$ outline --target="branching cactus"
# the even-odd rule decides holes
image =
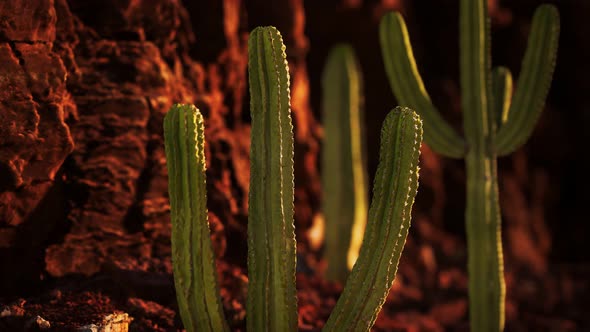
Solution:
[[[465,158],[467,175],[466,208],[470,312],[471,331],[499,331],[503,329],[505,292],[503,273],[503,259],[500,228],[501,223],[498,193],[496,159],[519,148],[530,136],[543,106],[549,87],[555,65],[559,32],[559,16],[556,8],[550,5],[541,5],[534,14],[531,32],[514,96],[511,96],[512,79],[509,71],[501,67],[491,70],[489,19],[485,0],[460,0],[460,58],[464,140],[443,119],[432,104],[423,84],[415,63],[406,26],[400,13],[388,13],[382,20],[380,26],[380,40],[387,73],[393,93],[401,104],[415,108],[424,118],[425,140],[434,150],[448,157]]]
[[[203,118],[200,112],[192,105],[174,105],[167,114],[164,120],[165,147],[169,180],[169,195],[171,208],[172,236],[171,242],[174,279],[180,314],[185,328],[188,332],[201,331],[230,331],[224,317],[216,277],[216,270],[207,216],[206,178],[205,174],[206,166],[204,151],[204,133]]]
[[[411,212],[418,185],[418,165],[422,135],[422,122],[417,114],[409,109],[398,107],[389,113],[384,122],[381,133],[380,158],[374,182],[373,195],[364,237],[359,257],[348,278],[344,289],[324,329],[326,331],[369,331],[375,321],[393,283],[410,224]]]
[[[362,113],[362,78],[353,49],[348,45],[336,45],[330,53],[322,76],[323,94],[323,108],[324,138],[322,158],[323,170],[322,178],[323,196],[323,207],[326,223],[325,256],[328,262],[326,277],[331,280],[345,281],[358,256],[367,218],[368,200],[364,145],[362,131],[363,118]],[[329,165],[339,165],[333,168]]]
[[[250,161],[251,169],[249,203],[248,242],[248,262],[249,284],[247,304],[247,327],[249,331],[297,331],[297,312],[295,283],[296,247],[293,219],[294,178],[293,153],[293,130],[290,113],[290,101],[289,78],[284,45],[279,31],[273,27],[260,27],[253,30],[249,39],[249,78],[251,101],[251,116],[252,120]]]

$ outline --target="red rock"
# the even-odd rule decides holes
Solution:
[[[57,18],[53,0],[42,0],[36,1],[18,0],[12,1],[2,1],[0,4],[0,11],[1,15],[0,22],[0,34],[13,41],[37,42],[53,42],[55,38],[55,26]]]

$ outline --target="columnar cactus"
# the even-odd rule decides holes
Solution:
[[[368,199],[364,144],[362,132],[363,117],[362,112],[362,78],[353,49],[348,45],[336,45],[330,53],[322,76],[323,94],[323,107],[324,139],[322,157],[323,170],[322,174],[323,208],[326,225],[325,247],[324,254],[328,262],[326,277],[332,280],[345,281],[358,256],[367,219]],[[339,165],[333,168],[329,165]]]
[[[465,141],[445,122],[432,104],[417,69],[404,20],[399,13],[390,13],[384,16],[380,25],[380,40],[388,77],[394,94],[400,103],[415,108],[421,114],[424,120],[426,142],[437,152],[452,158],[465,158],[467,175],[466,208],[466,225],[467,229],[470,317],[472,331],[499,331],[503,329],[505,292],[503,276],[503,260],[500,228],[501,224],[497,180],[496,159],[519,148],[531,134],[547,94],[556,60],[559,29],[559,16],[556,8],[550,5],[542,5],[535,12],[528,44],[514,95],[511,99],[512,82],[510,72],[502,67],[491,70],[489,19],[485,0],[460,0],[460,50],[462,105],[464,118]]]
[[[364,237],[358,259],[348,278],[344,289],[323,331],[369,331],[373,325],[393,283],[410,224],[411,212],[418,185],[418,164],[422,135],[422,122],[417,114],[410,109],[398,107],[389,113],[384,122],[381,133],[380,158],[374,182],[373,195]]]
[[[289,76],[284,47],[279,31],[273,27],[259,27],[252,31],[249,41],[249,76],[252,123],[250,161],[251,169],[249,203],[248,242],[248,262],[249,284],[247,306],[247,326],[249,331],[297,331],[297,312],[295,282],[296,248],[293,219],[294,176],[293,163],[293,130],[290,113],[290,101]]]
[[[172,233],[172,258],[177,300],[181,317],[185,328],[188,332],[201,331],[229,331],[223,312],[218,290],[214,257],[207,218],[206,195],[206,166],[204,150],[204,127],[202,114],[193,105],[174,105],[166,115],[164,121],[164,133],[169,183],[169,194],[171,209]]]

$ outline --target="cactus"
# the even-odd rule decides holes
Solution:
[[[207,216],[206,178],[205,173],[206,167],[204,151],[204,135],[203,118],[200,112],[192,105],[174,105],[166,115],[164,121],[165,148],[169,179],[169,193],[171,209],[172,234],[171,238],[173,270],[176,293],[180,314],[185,328],[188,332],[201,331],[230,331],[224,317],[216,279],[216,271]]]
[[[290,116],[289,77],[281,34],[273,27],[259,27],[252,31],[249,41],[249,73],[252,123],[250,160],[251,166],[248,232],[248,261],[249,283],[246,320],[248,331],[296,331],[298,322],[295,283],[296,248],[293,219],[294,172],[293,167],[293,129]],[[368,331],[372,326],[393,282],[410,223],[411,211],[418,184],[418,160],[422,134],[422,122],[416,113],[406,108],[396,108],[387,116],[382,129],[380,159],[374,187],[374,199],[369,212],[369,220],[359,256],[333,314],[325,327],[325,331]],[[194,106],[174,105],[165,117],[164,127],[172,222],[172,242],[174,277],[180,314],[187,331],[229,331],[228,325],[224,319],[215,274],[215,266],[207,221],[203,117]]]
[[[297,312],[295,282],[296,248],[293,219],[294,180],[293,175],[293,130],[290,113],[289,77],[284,45],[279,31],[273,27],[259,27],[252,31],[249,41],[249,76],[252,120],[250,162],[251,166],[248,232],[248,261],[249,285],[247,305],[247,327],[249,331],[297,331]]]
[[[369,331],[375,321],[393,283],[401,253],[407,237],[411,216],[411,211],[418,185],[418,162],[422,137],[422,122],[417,114],[409,109],[398,107],[388,114],[384,122],[381,133],[380,159],[374,183],[373,195],[365,234],[358,259],[351,272],[344,289],[323,331]]]
[[[413,56],[408,34],[403,18],[399,13],[385,14],[380,25],[380,40],[387,73],[393,93],[401,104],[416,108],[424,120],[426,142],[436,151],[448,157],[465,158],[467,175],[466,216],[471,331],[501,331],[504,325],[504,303],[505,293],[500,226],[501,226],[497,178],[496,159],[519,148],[531,134],[547,94],[555,64],[559,31],[559,14],[553,5],[541,5],[534,14],[531,32],[515,93],[511,96],[512,79],[508,70],[500,67],[492,71],[490,67],[490,36],[486,2],[482,0],[460,0],[460,52],[463,123],[466,144],[439,115],[430,101],[419,74]]]
[[[358,256],[367,218],[368,200],[364,145],[362,131],[363,118],[362,114],[361,75],[353,49],[348,45],[338,45],[330,52],[323,74],[323,113],[324,133],[322,186],[324,193],[324,212],[326,223],[325,256],[328,261],[326,277],[331,280],[345,281]],[[332,168],[328,165],[339,165]]]

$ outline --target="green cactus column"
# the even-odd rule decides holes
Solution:
[[[490,83],[490,71],[489,24],[487,14],[487,6],[484,1],[462,0],[460,6],[460,52],[462,103],[465,137],[470,148],[465,159],[467,179],[465,222],[467,231],[468,265],[471,327],[473,331],[501,331],[504,325],[504,312],[505,290],[504,282],[501,234],[501,222],[498,203],[496,168],[496,158],[493,146],[496,120],[493,115]]]
[[[334,47],[330,53],[323,72],[322,81],[323,94],[322,103],[324,130],[324,139],[322,153],[322,162],[324,166],[322,174],[323,206],[326,224],[325,250],[324,255],[328,262],[326,278],[333,280],[345,281],[359,254],[367,219],[368,203],[368,191],[363,134],[362,95],[362,78],[354,51],[350,45],[342,44]]]
[[[323,330],[327,332],[342,332],[346,331],[363,332],[371,329],[392,286],[410,225],[411,212],[418,186],[419,169],[418,165],[422,135],[422,121],[416,113],[408,108],[397,107],[388,114],[382,126],[381,135],[379,162],[373,186],[373,197],[369,211],[365,233],[358,259],[351,272],[341,295]]]
[[[285,332],[297,330],[297,309],[295,283],[296,249],[293,218],[294,206],[293,129],[290,112],[289,76],[284,46],[279,31],[273,27],[258,27],[251,32],[249,40],[249,77],[252,121],[250,161],[251,169],[249,201],[248,240],[248,265],[249,283],[247,305],[247,331],[278,331]]]
[[[204,148],[205,141],[203,117],[194,105],[175,104],[164,117],[164,128],[165,148],[168,171],[172,229],[171,238],[173,273],[180,316],[187,332],[202,331],[229,331],[223,312],[216,275],[215,259],[212,246],[208,221],[206,186],[206,164]]]
[[[503,273],[503,259],[501,237],[501,224],[500,211],[498,203],[498,194],[496,164],[496,156],[476,153],[469,153],[466,158],[467,178],[467,196],[465,217],[468,236],[467,238],[470,312],[471,327],[473,331],[499,331],[503,329],[504,323],[504,309],[505,289]]]
[[[469,287],[470,311],[471,326],[473,331],[499,331],[503,329],[504,323],[504,312],[505,290],[503,271],[503,258],[501,236],[501,221],[499,208],[496,166],[496,156],[470,152],[466,157],[467,179],[467,196],[465,217],[468,236],[467,240]]]

